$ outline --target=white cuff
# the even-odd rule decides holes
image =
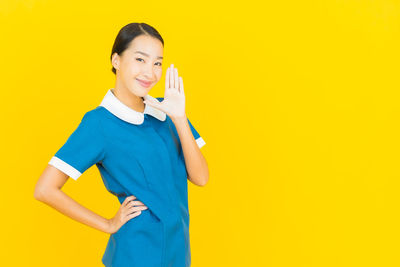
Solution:
[[[54,155],[48,163],[49,164],[55,167],[69,176],[75,180],[77,180],[78,177],[81,176],[82,173],[67,163],[55,156]]]
[[[196,141],[199,147],[200,148],[206,144],[202,137],[200,137],[196,139]]]

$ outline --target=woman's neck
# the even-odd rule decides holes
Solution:
[[[145,104],[143,102],[143,98],[136,95],[130,92],[126,88],[125,90],[118,88],[114,88],[110,90],[112,91],[112,92],[118,99],[120,101],[127,106],[135,111],[143,113],[145,108]]]

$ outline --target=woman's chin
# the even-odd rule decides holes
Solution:
[[[147,95],[150,90],[148,89],[140,88],[134,87],[136,88],[129,88],[129,90],[131,93],[136,95],[140,97],[145,97],[143,96]]]

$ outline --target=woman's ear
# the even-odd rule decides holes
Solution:
[[[112,57],[112,66],[117,70],[119,70],[120,60],[120,59],[119,55],[115,52]]]

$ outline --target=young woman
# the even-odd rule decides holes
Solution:
[[[145,267],[150,266],[187,267],[191,265],[187,187],[187,178],[196,185],[203,186],[207,183],[209,175],[207,163],[200,150],[205,142],[185,115],[185,98],[183,81],[173,63],[166,71],[164,97],[153,97],[148,94],[151,88],[161,79],[164,41],[158,32],[146,23],[131,23],[120,29],[113,46],[111,56],[112,70],[116,77],[115,87],[108,90],[99,106],[85,113],[80,123],[64,144],[49,161],[35,188],[35,198],[51,206],[66,215],[80,222],[110,234],[109,240],[102,259],[103,264],[108,267]],[[115,216],[109,220],[84,207],[65,194],[61,189],[69,177],[76,179],[95,163],[107,190],[116,196],[121,204]]]

